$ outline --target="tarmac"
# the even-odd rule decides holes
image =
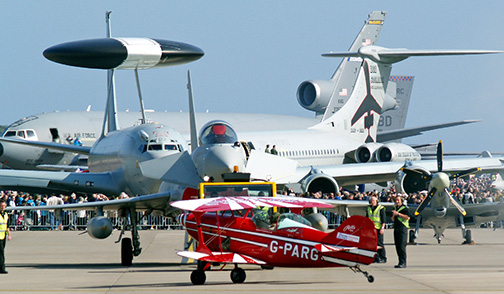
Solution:
[[[244,284],[233,284],[229,277],[231,266],[227,266],[221,271],[208,271],[206,284],[198,286],[191,285],[190,275],[195,266],[183,264],[175,252],[182,249],[184,230],[158,231],[154,230],[140,231],[143,253],[134,259],[132,267],[120,266],[120,244],[115,243],[120,233],[115,230],[112,236],[104,240],[96,240],[78,231],[14,231],[12,240],[7,243],[6,254],[8,275],[0,275],[0,293],[147,293],[166,292],[189,293],[214,292],[266,293],[291,292],[299,293],[336,291],[345,293],[504,293],[504,229],[472,229],[473,245],[462,245],[461,230],[448,229],[440,245],[434,238],[432,229],[423,229],[420,233],[417,245],[408,245],[408,268],[396,270],[397,257],[393,243],[392,230],[386,230],[385,240],[388,262],[384,264],[374,264],[362,268],[375,277],[375,283],[369,283],[363,275],[344,268],[305,269],[293,268],[276,268],[272,270],[262,270],[249,264],[242,267],[246,270],[247,278]]]

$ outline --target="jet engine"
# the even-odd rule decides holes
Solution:
[[[113,229],[111,221],[106,217],[104,216],[97,216],[95,217],[94,217],[88,222],[87,227],[87,231],[90,236],[96,239],[103,239],[109,237]]]
[[[301,181],[301,187],[304,192],[316,192],[320,191],[323,193],[336,193],[339,191],[339,187],[336,181],[331,176],[318,172],[313,172],[313,170],[310,174]]]
[[[394,182],[397,191],[404,193],[413,193],[424,190],[428,190],[429,186],[429,180],[424,177],[424,174],[430,174],[429,171],[421,167],[416,166],[412,166],[407,168],[410,170],[416,171],[418,172],[411,172],[407,174],[402,171],[400,171]]]
[[[375,155],[375,151],[380,148],[383,144],[377,143],[366,143],[357,148],[354,154],[355,161],[358,163],[365,163],[369,162],[376,161]]]
[[[327,107],[329,103],[335,87],[336,83],[331,80],[311,80],[309,81],[305,81],[298,86],[297,95],[298,103],[303,107],[308,110],[314,111],[318,113],[323,113]]]
[[[398,143],[388,143],[380,147],[376,152],[376,160],[379,162],[404,161],[413,161],[420,160],[421,156],[416,150],[409,146],[404,144]]]

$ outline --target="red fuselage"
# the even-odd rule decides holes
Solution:
[[[246,255],[265,262],[270,266],[291,267],[328,267],[353,266],[373,263],[377,248],[377,236],[373,223],[367,218],[359,216],[351,217],[332,233],[326,233],[292,221],[289,225],[278,225],[269,229],[258,228],[251,218],[234,216],[228,212],[224,214],[208,213],[202,214],[201,221],[204,243],[213,252],[231,252]],[[189,214],[180,219],[185,218],[184,224],[189,234],[198,241],[197,225],[194,214]],[[319,251],[314,247],[321,244],[331,246],[342,250],[332,251]]]

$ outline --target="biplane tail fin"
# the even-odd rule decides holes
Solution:
[[[377,252],[377,233],[373,223],[370,219],[363,216],[352,216],[345,221],[334,231],[322,240],[322,243],[327,244],[332,244],[337,246],[350,247],[349,252],[356,250],[363,250],[371,252]],[[374,256],[370,260],[369,264],[374,260]]]

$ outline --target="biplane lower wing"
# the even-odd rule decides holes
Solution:
[[[199,260],[209,262],[228,263],[239,264],[255,264],[262,265],[266,264],[266,262],[250,257],[246,255],[229,252],[213,252],[210,254],[194,251],[180,251],[176,253],[180,256],[185,257],[191,259]]]

